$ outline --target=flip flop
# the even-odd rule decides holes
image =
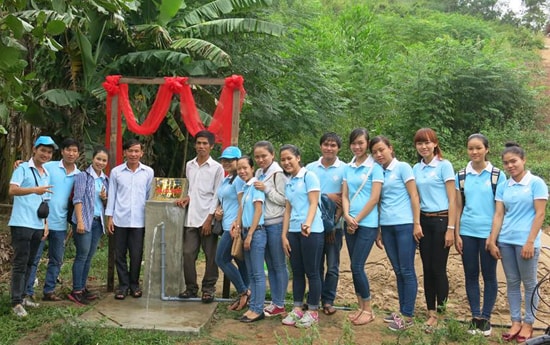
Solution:
[[[337,311],[333,305],[324,305],[323,308],[323,313],[326,315],[333,315]]]
[[[124,300],[126,296],[126,291],[122,290],[117,290],[114,296],[115,299],[120,300]]]

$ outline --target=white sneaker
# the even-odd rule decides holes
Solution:
[[[292,326],[296,325],[296,324],[304,315],[302,312],[294,310],[292,310],[284,319],[283,317],[282,323],[285,325]]]
[[[306,311],[301,319],[296,322],[295,326],[299,328],[309,328],[314,325],[318,323],[318,315],[316,312],[315,314],[310,311]]]
[[[13,306],[13,311],[16,316],[20,318],[26,317],[28,314],[24,308],[21,304],[17,304],[14,308]]]
[[[40,306],[40,304],[31,300],[30,298],[26,297],[24,297],[22,302],[22,306],[27,307],[36,308]]]

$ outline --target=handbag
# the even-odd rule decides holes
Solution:
[[[231,250],[231,256],[238,260],[243,261],[244,257],[243,250],[243,241],[241,235],[238,236],[233,239]]]
[[[212,231],[211,229],[212,234],[216,236],[220,236],[223,232],[222,221],[220,220],[214,220],[214,222],[212,226]]]
[[[46,219],[48,217],[49,213],[49,206],[47,202],[43,200],[42,201],[37,210],[37,214],[38,218],[42,219]],[[31,171],[35,180],[36,186],[38,187],[39,185],[37,181],[36,175],[35,174],[31,167]]]

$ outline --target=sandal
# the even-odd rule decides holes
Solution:
[[[198,297],[196,292],[188,291],[190,290],[185,290],[185,291],[179,294],[178,297],[181,298],[185,299],[196,298]]]
[[[54,292],[50,292],[52,293],[45,293],[43,296],[42,300],[45,301],[51,301],[53,302],[62,301],[62,298],[56,296]]]
[[[126,291],[120,289],[115,292],[114,298],[118,300],[124,300],[126,296]]]
[[[337,311],[333,305],[330,305],[328,304],[323,306],[323,313],[326,315],[333,315]]]
[[[202,294],[201,301],[206,304],[213,302],[215,297],[214,298],[214,294],[209,292],[203,292]]]
[[[374,321],[375,317],[374,313],[371,311],[362,310],[358,315],[352,322],[352,324],[357,326],[361,325],[365,325],[373,321]],[[366,315],[368,317],[363,317]]]
[[[236,310],[241,310],[247,306],[248,305],[251,294],[250,290],[247,290],[241,294],[238,300],[239,302],[239,303]]]
[[[131,294],[133,298],[141,298],[143,293],[141,289],[139,288],[136,289],[131,291]]]

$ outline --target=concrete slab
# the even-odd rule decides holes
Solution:
[[[198,335],[201,331],[211,320],[218,303],[205,304],[200,302],[162,301],[157,298],[147,300],[146,296],[136,300],[130,296],[121,301],[114,299],[114,294],[108,294],[91,309],[81,316],[83,320],[101,322],[106,327],[147,330],[158,330],[176,334],[177,335]]]

